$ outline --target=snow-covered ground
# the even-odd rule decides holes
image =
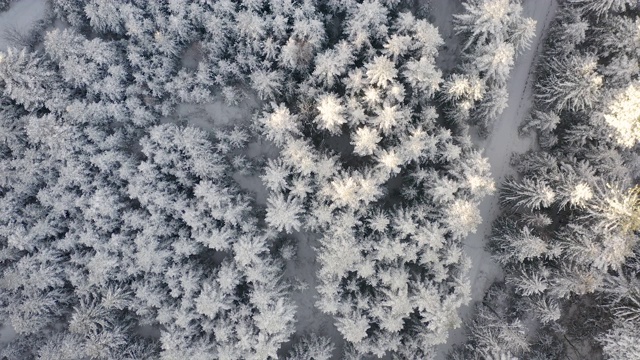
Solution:
[[[530,110],[532,105],[533,85],[536,56],[541,52],[544,37],[554,16],[557,5],[557,0],[523,0],[524,16],[533,18],[537,21],[536,36],[530,49],[516,59],[515,66],[510,75],[508,86],[509,100],[507,108],[493,126],[493,130],[487,139],[474,138],[474,142],[480,149],[484,149],[484,154],[489,160],[494,180],[498,186],[512,170],[509,161],[513,153],[524,153],[534,145],[534,139],[530,137],[522,138],[518,136],[518,128]],[[485,249],[486,240],[490,236],[492,224],[500,212],[498,192],[485,198],[480,205],[480,209],[483,221],[475,233],[468,236],[464,243],[465,253],[472,258],[472,266],[470,274],[472,293],[472,303],[459,311],[464,321],[472,314],[473,307],[476,302],[481,300],[487,288],[497,278],[501,277],[501,268],[493,262],[490,255]],[[443,358],[452,345],[464,342],[465,336],[463,329],[457,329],[450,334],[448,343],[439,348],[439,358]],[[431,0],[435,2],[448,2],[452,0]]]
[[[260,108],[261,104],[254,94],[250,94],[240,103],[236,106],[228,106],[222,99],[218,99],[212,102],[204,104],[195,104],[187,103],[177,104],[175,114],[169,119],[164,119],[167,121],[181,123],[185,122],[192,126],[198,127],[204,130],[210,131],[216,127],[221,127],[245,124],[249,123],[252,117],[253,112]]]
[[[315,305],[320,296],[316,288],[318,284],[316,275],[320,266],[315,248],[319,246],[319,235],[311,233],[294,232],[293,236],[296,248],[296,254],[294,258],[286,262],[284,278],[295,285],[291,295],[296,305],[296,332],[293,339],[310,334],[329,337],[335,346],[332,358],[339,359],[344,346],[344,340],[336,328],[333,316],[322,313]],[[281,353],[288,349],[292,342],[284,345]]]
[[[453,14],[463,13],[464,9],[461,0],[421,0],[426,2],[427,18],[431,23],[437,27],[440,34],[445,43],[439,50],[437,60],[438,67],[445,73],[452,71],[459,61],[458,58],[460,45],[453,28]]]
[[[13,43],[12,38],[16,36],[23,36],[27,35],[37,21],[44,18],[48,7],[46,0],[15,0],[7,11],[0,13],[0,51],[4,51],[11,46],[15,47],[19,45]]]

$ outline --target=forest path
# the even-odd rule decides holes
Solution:
[[[510,159],[513,153],[524,153],[534,146],[534,137],[519,137],[518,128],[530,110],[533,102],[533,85],[536,60],[542,50],[545,37],[557,8],[557,0],[523,0],[524,16],[533,18],[537,21],[536,34],[530,49],[517,58],[508,83],[509,105],[495,123],[489,136],[485,140],[473,135],[473,141],[479,149],[484,149],[484,156],[489,159],[492,176],[498,189],[506,175],[511,174]],[[498,190],[495,193],[484,198],[480,205],[480,210],[483,221],[474,234],[470,234],[463,243],[466,254],[471,257],[472,263],[470,274],[472,302],[459,310],[463,321],[468,321],[476,302],[481,301],[487,289],[494,280],[502,276],[502,270],[491,258],[490,254],[485,250],[486,242],[491,233],[492,224],[500,213]],[[438,348],[438,359],[444,359],[446,354],[454,344],[462,344],[465,340],[464,328],[460,328],[450,332],[448,342]],[[434,3],[438,1],[451,1],[449,0],[433,0]]]

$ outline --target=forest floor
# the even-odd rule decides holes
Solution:
[[[524,16],[533,18],[537,21],[536,36],[530,49],[517,58],[508,83],[509,102],[507,108],[495,123],[489,135],[485,140],[472,133],[473,141],[479,149],[484,149],[484,156],[489,159],[493,178],[498,188],[506,176],[513,173],[510,164],[510,158],[515,153],[524,153],[535,145],[534,137],[519,137],[518,128],[530,111],[533,104],[533,84],[535,77],[536,60],[541,52],[546,34],[557,8],[557,0],[523,0]],[[502,276],[500,267],[491,259],[491,255],[485,249],[485,244],[491,233],[492,224],[500,214],[499,195],[497,190],[495,193],[484,198],[480,205],[482,222],[475,233],[469,235],[464,242],[465,253],[471,257],[472,263],[470,274],[472,302],[459,311],[463,321],[467,321],[473,313],[474,305],[481,300],[490,285]],[[463,343],[465,339],[464,329],[460,328],[450,332],[448,342],[438,348],[438,358],[442,360],[453,345]],[[452,0],[432,0],[432,10],[447,9],[455,9],[455,6],[442,6],[436,7],[436,3],[448,3]],[[452,18],[452,14],[434,14],[441,22],[446,21],[446,16]]]
[[[47,0],[18,0],[11,4],[10,8],[6,11],[0,13],[0,51],[6,51],[8,47],[21,47],[20,42],[25,40],[31,30],[37,21],[45,18],[47,7]]]

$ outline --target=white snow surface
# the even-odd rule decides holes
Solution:
[[[477,147],[484,150],[484,156],[489,159],[492,175],[498,189],[506,176],[513,172],[509,162],[513,153],[523,153],[535,146],[534,137],[518,137],[518,127],[532,108],[534,74],[537,56],[541,53],[545,36],[557,8],[557,0],[523,0],[524,16],[533,18],[537,21],[536,36],[530,49],[517,58],[508,83],[509,102],[507,108],[495,123],[489,136],[484,140],[473,134],[473,140]],[[492,224],[501,212],[498,191],[481,201],[480,210],[483,221],[474,234],[470,234],[464,242],[465,253],[471,257],[472,263],[470,273],[472,302],[459,310],[462,321],[469,321],[476,303],[481,301],[488,287],[497,279],[502,277],[501,268],[491,259],[491,255],[484,249],[491,232]],[[453,345],[462,343],[466,340],[463,327],[450,332],[448,342],[438,348],[438,359],[444,359]],[[435,4],[441,2],[449,3],[453,0],[433,0],[432,8],[436,8]],[[436,18],[447,16],[446,14],[436,14]],[[447,7],[440,6],[439,8],[456,8],[451,6]]]
[[[23,35],[28,34],[38,20],[45,18],[48,7],[46,0],[15,0],[7,11],[0,13],[0,51],[6,51],[8,47],[16,46],[6,37],[7,32],[16,31]]]
[[[333,354],[333,359],[339,359],[344,347],[344,339],[335,326],[335,320],[333,316],[322,313],[315,305],[319,298],[319,294],[315,287],[319,285],[317,277],[320,265],[317,259],[316,249],[319,245],[320,236],[314,233],[294,232],[292,236],[296,249],[296,254],[292,260],[286,261],[284,278],[295,285],[291,295],[296,307],[296,331],[291,341],[284,345],[279,353],[285,353],[297,339],[306,335],[311,335],[329,337],[335,346]]]
[[[421,0],[426,2],[427,18],[433,25],[437,27],[440,35],[445,43],[439,50],[436,60],[438,67],[445,73],[452,71],[459,61],[460,44],[454,30],[453,15],[461,13],[465,10],[460,0]]]
[[[244,124],[248,124],[251,120],[253,112],[260,108],[261,104],[253,94],[249,94],[242,102],[235,106],[228,106],[220,97],[209,103],[203,104],[181,103],[177,105],[175,113],[171,119],[166,120],[179,123],[185,122],[192,126],[198,127],[204,130],[209,131],[217,127],[221,127]]]

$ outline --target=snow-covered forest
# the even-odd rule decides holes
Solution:
[[[545,37],[542,56],[535,69],[534,105],[520,128],[520,134],[535,133],[537,146],[526,153],[514,155],[510,162],[517,174],[500,184],[499,197],[503,212],[494,224],[488,247],[494,258],[504,268],[504,279],[493,284],[477,307],[475,317],[467,326],[467,342],[451,354],[453,359],[482,359],[500,355],[526,359],[640,359],[640,268],[638,238],[640,227],[640,200],[638,151],[640,112],[638,83],[640,46],[640,31],[636,1],[615,1],[571,0],[561,2],[549,32]]]
[[[161,359],[165,360],[254,359],[320,360],[339,359],[640,359],[640,198],[638,148],[640,137],[640,5],[631,0],[408,0],[0,0],[0,359]],[[535,139],[520,153],[518,137]],[[480,270],[494,268],[480,287]],[[455,328],[464,336],[450,336]]]

